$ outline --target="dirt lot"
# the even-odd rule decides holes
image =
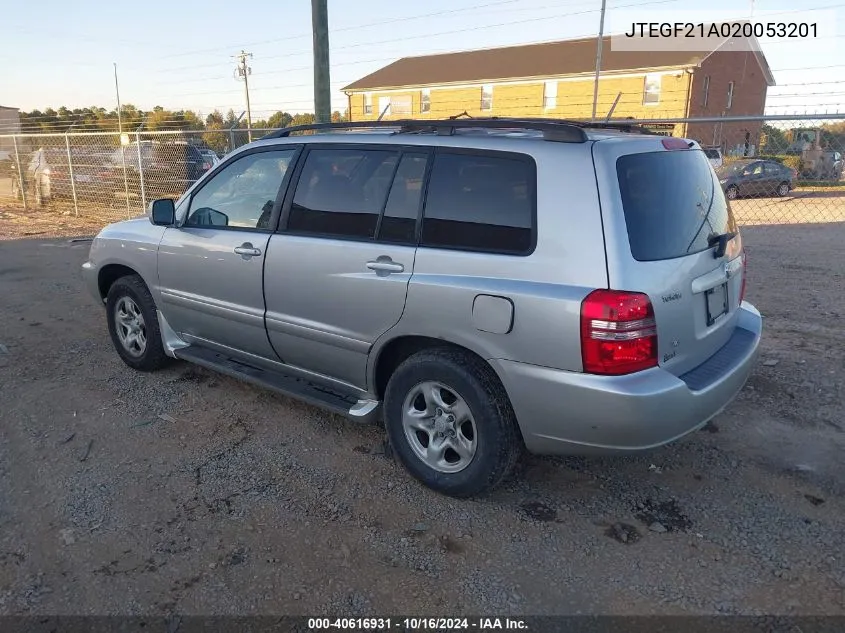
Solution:
[[[62,239],[18,238],[0,243],[0,614],[193,614],[425,614],[692,613],[845,614],[844,394],[845,354],[842,338],[845,225],[748,227],[749,297],[767,318],[761,363],[737,401],[705,429],[677,444],[644,455],[609,459],[525,459],[519,474],[500,491],[479,500],[458,501],[438,496],[412,481],[384,452],[380,429],[355,425],[284,398],[184,364],[151,376],[130,371],[111,349],[103,312],[82,289],[79,271],[89,245],[66,239],[78,225],[66,226]],[[0,221],[0,236],[38,224],[15,222],[8,212]]]

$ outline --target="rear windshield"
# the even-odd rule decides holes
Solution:
[[[704,153],[699,150],[677,150],[626,155],[617,159],[617,173],[632,256],[639,261],[652,261],[676,258],[709,249],[708,239],[712,236],[735,231],[735,224],[729,205]]]

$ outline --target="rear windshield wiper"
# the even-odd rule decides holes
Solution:
[[[728,243],[738,234],[735,232],[727,232],[719,235],[711,235],[708,239],[708,247],[716,246],[713,256],[717,258],[724,256]]]

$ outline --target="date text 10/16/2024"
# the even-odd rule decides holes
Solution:
[[[430,618],[408,617],[406,618],[308,618],[307,625],[310,630],[316,631],[320,630],[385,631],[431,631],[466,630],[485,631],[508,630],[529,630],[524,620],[516,618],[501,618],[495,617],[483,618]]]
[[[731,22],[706,24],[702,23],[682,22],[636,22],[624,33],[624,37],[649,38],[732,38],[744,37],[771,38],[818,38],[818,28],[817,23],[799,22]]]

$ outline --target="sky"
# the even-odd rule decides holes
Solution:
[[[117,64],[121,101],[147,110],[158,104],[168,109],[192,109],[205,115],[214,110],[245,110],[243,84],[234,78],[235,56],[242,49],[252,53],[250,91],[253,119],[263,118],[276,111],[313,112],[311,13],[309,0],[283,0],[235,3],[212,0],[148,0],[130,5],[124,2],[38,0],[38,20],[27,9],[5,10],[0,29],[0,61],[4,67],[0,88],[0,104],[25,110],[96,105],[112,109],[116,103],[113,62]],[[598,32],[601,0],[429,0],[419,3],[378,0],[328,0],[333,109],[343,110],[348,104],[341,87],[401,57],[590,36]],[[762,40],[762,46],[778,85],[770,89],[766,111],[777,114],[845,111],[845,58],[840,33],[845,34],[845,0],[802,0],[802,5],[782,0],[713,0],[705,6],[713,20],[745,11],[764,16],[771,12],[790,12],[777,19],[802,20],[795,7],[827,10],[834,19],[825,22],[824,51],[805,40]],[[702,14],[700,0],[607,0],[608,24],[614,24],[613,16],[637,10],[648,20],[680,16],[683,10]]]

